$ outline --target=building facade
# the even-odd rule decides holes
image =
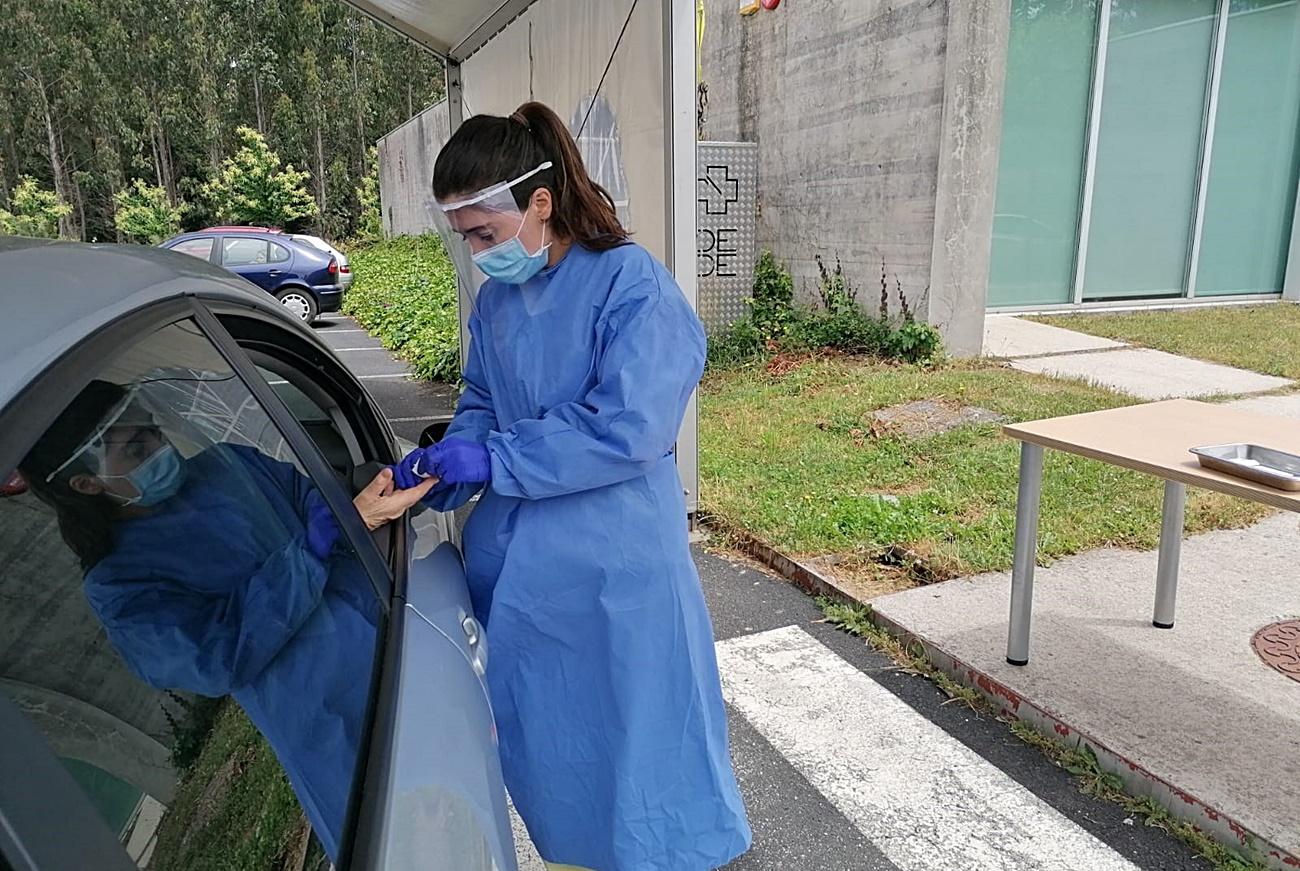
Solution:
[[[810,298],[816,287],[815,257],[840,258],[853,282],[869,297],[884,278],[943,331],[950,349],[959,354],[979,353],[985,311],[1300,297],[1300,253],[1295,216],[1300,167],[1300,4],[1291,0],[802,0],[748,15],[739,15],[735,0],[702,0],[700,43],[701,138],[757,142],[760,150],[758,242],[790,265],[798,284]]]

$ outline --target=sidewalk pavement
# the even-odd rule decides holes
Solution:
[[[1012,367],[1022,371],[1084,381],[1151,401],[1175,398],[1195,398],[1263,393],[1288,387],[1293,383],[1285,379],[1148,349],[1132,348],[1117,342],[1013,317],[994,315],[985,320],[985,355],[1008,360]]]

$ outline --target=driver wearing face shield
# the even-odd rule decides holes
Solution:
[[[334,516],[317,489],[297,469],[245,446],[217,443],[184,458],[173,441],[179,434],[161,403],[152,403],[148,389],[93,380],[72,402],[18,467],[34,493],[55,510],[62,535],[83,566],[85,595],[115,649],[134,673],[151,686],[212,697],[232,695],[274,749],[311,824],[331,858],[336,858],[365,710],[379,611],[374,591],[341,538]],[[402,514],[418,498],[413,491],[394,494],[391,473],[384,472],[353,502],[371,529]]]

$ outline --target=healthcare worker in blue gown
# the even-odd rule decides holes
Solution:
[[[331,859],[336,859],[358,749],[375,647],[378,598],[353,557],[344,547],[333,515],[312,483],[293,467],[248,447],[217,443],[185,460],[170,442],[145,392],[95,380],[64,411],[19,468],[35,494],[55,509],[63,537],[84,566],[84,592],[113,646],[135,674],[151,686],[213,697],[232,695],[274,749],[309,820]],[[388,499],[393,483],[387,470],[353,502],[371,529],[401,515],[424,491]]]
[[[435,213],[455,253],[467,251],[488,279],[477,293],[462,398],[443,441],[408,455],[395,470],[398,487],[413,487],[427,475],[440,480],[425,501],[447,511],[483,492],[462,533],[472,602],[492,644],[487,673],[507,787],[542,857],[554,867],[618,871],[705,871],[723,866],[749,848],[752,837],[729,757],[727,726],[710,621],[688,545],[687,510],[673,452],[675,439],[704,364],[705,338],[700,323],[670,273],[644,249],[630,242],[607,193],[588,177],[572,137],[551,109],[530,102],[508,117],[475,116],[463,124],[440,153],[434,170]]]

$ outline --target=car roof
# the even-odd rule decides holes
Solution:
[[[0,318],[0,408],[4,407],[50,364],[95,332],[131,312],[168,299],[195,296],[223,299],[250,306],[297,324],[268,294],[238,276],[188,255],[148,246],[121,244],[89,244],[8,237],[0,239],[0,281],[3,287],[4,316]]]

